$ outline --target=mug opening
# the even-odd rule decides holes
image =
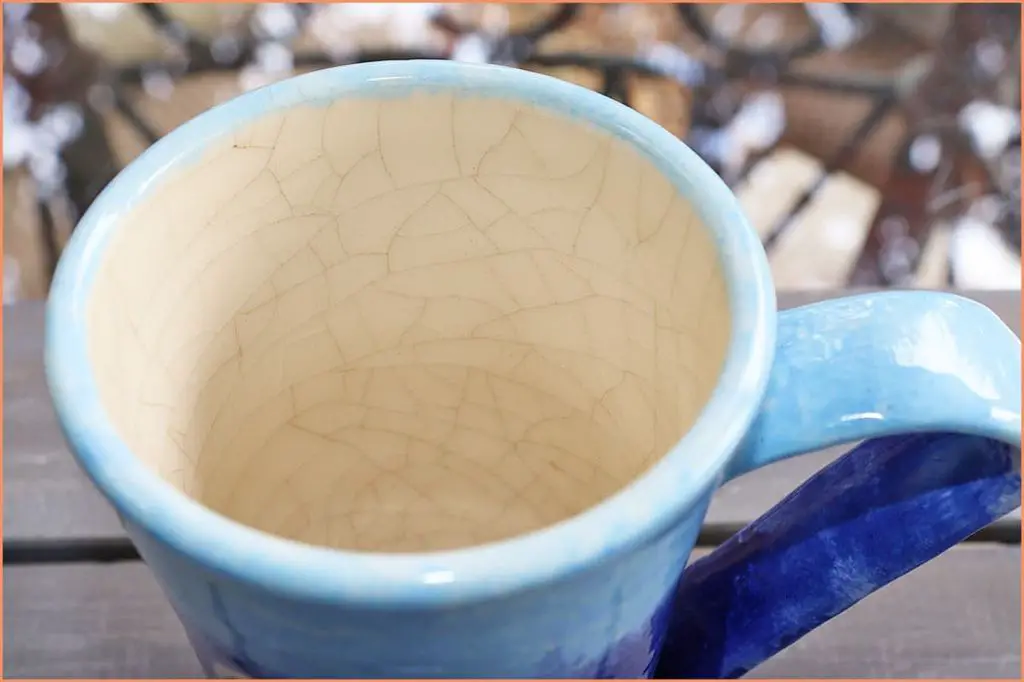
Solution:
[[[215,108],[172,132],[144,153],[107,188],[81,222],[56,272],[47,313],[47,374],[60,423],[85,471],[125,518],[134,537],[153,538],[201,564],[267,590],[320,601],[342,600],[370,605],[411,606],[474,600],[537,584],[620,555],[678,522],[719,478],[732,451],[746,431],[763,393],[774,346],[774,295],[763,250],[724,183],[683,143],[638,113],[600,95],[545,76],[502,67],[423,61],[376,63],[330,69],[291,79],[250,93]],[[622,488],[569,519],[506,539],[460,549],[419,553],[348,552],[295,542],[262,532],[215,513],[181,493],[185,477],[170,485],[154,472],[167,461],[142,462],[122,435],[102,390],[105,358],[90,358],[92,316],[116,316],[113,306],[91,306],[104,298],[102,277],[109,249],[138,230],[118,229],[126,217],[175,176],[243,126],[295,107],[312,109],[341,98],[392,98],[460,90],[480,98],[511,101],[591,126],[634,149],[683,198],[705,229],[692,232],[706,236],[717,254],[725,300],[723,363],[694,424],[670,450]],[[228,277],[219,284],[253,292],[251,283]],[[182,204],[166,204],[170,213],[189,211],[187,192]],[[127,281],[119,292],[130,299],[136,288]],[[151,239],[138,247],[153,249],[159,245]],[[95,328],[117,329],[110,321]],[[300,361],[317,356],[296,354]]]
[[[718,381],[729,340],[730,320],[725,280],[713,239],[686,197],[631,146],[594,126],[534,105],[452,89],[388,98],[358,96],[288,107],[246,123],[158,184],[119,220],[93,286],[87,316],[90,354],[102,403],[127,446],[161,478],[199,503],[252,528],[302,542],[351,550],[403,552],[447,550],[502,540],[561,522],[613,495],[657,463],[692,426]]]

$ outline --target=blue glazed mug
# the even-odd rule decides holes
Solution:
[[[350,66],[309,74],[246,94],[198,117],[156,143],[112,182],[81,222],[58,268],[47,311],[46,367],[60,422],[79,463],[113,506],[179,615],[208,675],[232,677],[726,677],[741,675],[825,620],[1020,505],[1020,342],[991,311],[949,294],[898,292],[858,296],[778,313],[765,253],[726,186],[688,147],[640,114],[595,93],[543,76],[500,67],[413,60]],[[812,478],[761,519],[684,571],[711,497],[725,481],[772,462],[835,444],[866,441]]]

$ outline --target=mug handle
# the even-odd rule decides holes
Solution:
[[[655,676],[661,678],[730,678],[740,676],[860,600],[1020,506],[1021,388],[1021,341],[993,312],[979,304],[956,295],[926,292],[889,292],[855,296],[802,307],[780,313],[776,356],[761,412],[725,474],[727,480],[788,457],[843,443],[869,439],[819,472],[769,511],[684,572],[669,608],[668,624]]]

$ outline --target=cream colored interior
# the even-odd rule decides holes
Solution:
[[[653,167],[629,146],[594,128],[515,101],[420,93],[404,99],[343,99],[327,107],[306,106],[271,115],[244,128],[157,188],[125,217],[97,277],[89,311],[90,349],[104,406],[129,446],[169,483],[214,510],[261,530],[313,544],[373,551],[422,551],[459,547],[521,534],[575,515],[623,487],[666,453],[692,423],[718,379],[730,331],[724,282],[713,242],[691,207]]]

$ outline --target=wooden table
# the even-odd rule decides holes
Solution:
[[[201,672],[176,617],[125,536],[113,512],[88,483],[69,454],[58,431],[43,378],[42,349],[43,310],[38,302],[7,307],[4,312],[4,590],[4,673],[6,677],[84,677],[157,678],[201,676]],[[753,677],[1019,677],[1021,670],[1021,592],[1020,513],[1002,519],[967,542],[875,594],[754,671]],[[709,512],[699,551],[703,552],[763,512],[841,450],[834,449],[779,463],[727,485],[718,495]],[[1020,335],[1020,293],[972,294],[993,309]],[[788,308],[826,295],[782,295],[781,305]]]

